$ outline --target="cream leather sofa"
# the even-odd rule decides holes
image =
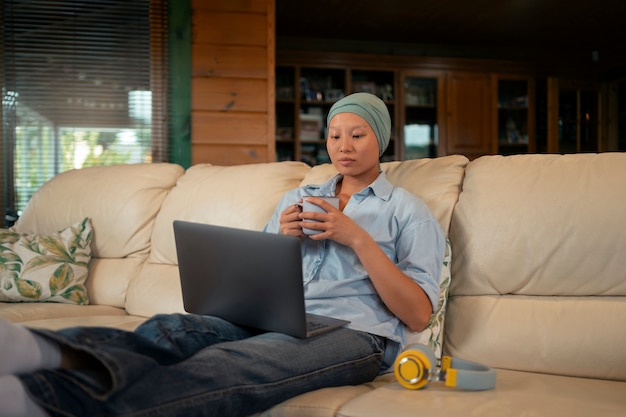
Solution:
[[[419,392],[402,388],[389,373],[366,385],[325,389],[302,395],[266,411],[263,416],[525,416],[626,416],[626,154],[608,153],[596,155],[572,155],[486,156],[470,162],[462,155],[382,164],[390,180],[414,192],[427,202],[448,234],[452,249],[452,277],[444,327],[444,351],[455,357],[479,362],[497,368],[497,384],[494,390],[475,392],[455,390],[434,382]],[[260,230],[284,192],[301,184],[323,181],[334,173],[332,166],[309,167],[296,161],[227,167],[198,165],[186,170],[170,163],[91,168],[63,173],[52,179],[35,194],[15,228],[20,232],[45,234],[60,230],[85,217],[90,217],[94,228],[93,252],[87,283],[90,304],[85,306],[50,303],[0,303],[0,317],[38,327],[55,328],[77,325],[102,325],[131,329],[155,313],[183,311],[171,221],[181,219]]]

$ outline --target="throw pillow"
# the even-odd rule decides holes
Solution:
[[[92,227],[89,217],[59,232],[48,235],[17,233],[14,228],[8,229],[0,229],[0,302],[23,302],[46,301],[73,304],[89,304],[85,283],[88,273],[88,265],[91,258]]]
[[[443,331],[445,315],[451,277],[451,260],[452,256],[449,238],[446,242],[446,247],[444,259],[440,277],[440,288],[439,301],[437,306],[426,329],[420,332],[409,332],[406,337],[408,344],[418,343],[429,346],[437,358],[441,358],[442,354]]]

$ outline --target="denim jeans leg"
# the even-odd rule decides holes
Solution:
[[[310,339],[299,339],[276,333],[265,333],[237,341],[218,343],[203,349],[185,360],[172,364],[152,367],[130,383],[103,399],[85,399],[85,391],[77,390],[59,373],[40,373],[26,380],[34,396],[48,403],[47,408],[51,415],[83,415],[87,411],[90,415],[177,416],[245,416],[265,409],[301,393],[324,387],[358,384],[372,380],[378,374],[384,355],[384,339],[361,332],[345,329],[338,330]],[[55,414],[56,408],[64,410],[66,414]],[[126,366],[134,367],[132,362]]]
[[[40,335],[50,339],[64,346],[88,353],[102,366],[85,372],[67,371],[44,371],[43,374],[50,373],[63,378],[63,384],[75,385],[86,391],[88,395],[99,401],[108,399],[108,396],[140,378],[155,366],[165,366],[180,362],[205,347],[218,343],[246,338],[254,335],[259,332],[237,326],[216,317],[179,314],[154,316],[141,325],[133,332],[110,328],[86,327],[67,328],[56,332],[44,330],[33,330]],[[24,384],[37,392],[39,383],[32,383],[28,377],[24,376]],[[46,380],[40,376],[33,381]]]
[[[115,402],[107,404],[110,415],[122,415],[131,413],[135,416],[157,415],[166,417],[181,416],[247,416],[263,410],[299,394],[320,388],[344,385],[354,385],[370,381],[378,374],[384,355],[384,340],[376,336],[347,329],[342,329],[310,339],[298,339],[278,333],[266,333],[240,341],[217,344],[202,350],[190,358],[173,366],[155,368],[144,378],[116,397]],[[155,381],[168,381],[159,387],[155,387]],[[142,405],[137,404],[138,397],[146,400]],[[148,392],[154,393],[148,399],[144,394]]]

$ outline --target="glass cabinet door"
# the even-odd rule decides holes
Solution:
[[[299,75],[299,113],[296,122],[296,141],[299,146],[296,154],[299,160],[313,166],[319,164],[330,162],[326,149],[325,140],[327,132],[326,118],[332,104],[339,98],[343,97],[346,93],[346,80],[347,74],[345,68],[301,67]]]
[[[598,91],[572,90],[564,89],[559,92],[559,152],[564,153],[591,152],[599,152],[598,133],[599,120],[598,102],[599,104]]]
[[[396,139],[394,133],[394,126],[396,126],[395,103],[395,71],[384,71],[364,69],[352,69],[350,72],[350,92],[368,92],[376,95],[384,101],[389,111],[392,122],[392,131],[389,144],[381,158],[381,162],[396,160],[395,150],[395,146]]]
[[[497,141],[497,153],[505,155],[534,152],[535,148],[534,133],[534,115],[530,110],[532,107],[532,87],[529,79],[525,78],[519,79],[507,79],[499,78],[497,82],[497,131],[496,135]]]
[[[402,140],[400,152],[401,159],[410,159],[429,158],[437,156],[439,116],[439,101],[440,82],[438,76],[426,77],[414,75],[408,75],[403,78],[403,125],[400,133]]]
[[[602,124],[603,116],[601,112],[602,92],[598,85],[565,80],[561,80],[555,77],[548,77],[547,83],[548,115],[548,127],[547,151],[551,153],[560,153],[601,152],[600,128]]]

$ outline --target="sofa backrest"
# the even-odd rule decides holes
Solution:
[[[426,158],[415,160],[397,161],[382,163],[381,168],[385,173],[389,181],[395,185],[406,189],[421,198],[429,207],[438,220],[447,236],[449,230],[452,214],[461,189],[465,167],[469,161],[466,157],[459,155],[452,155],[432,159]],[[337,172],[332,164],[315,165],[304,179],[301,184],[319,184],[329,179]]]
[[[463,189],[453,215],[450,234],[454,256],[452,264],[452,279],[446,324],[445,350],[451,355],[501,368],[597,378],[626,379],[626,335],[622,325],[626,320],[626,154],[607,154],[488,156],[472,161],[466,168]]]
[[[157,313],[183,312],[183,309],[172,224],[174,220],[183,220],[256,230],[261,230],[270,217],[283,194],[290,189],[297,187],[310,169],[308,165],[298,162],[279,162],[230,166],[215,166],[203,164],[193,166],[180,178],[165,200],[155,222],[152,234],[152,251],[148,261],[132,281],[128,291],[126,309],[131,314],[148,317]]]
[[[128,284],[131,278],[146,260],[151,249],[151,237],[154,221],[164,199],[184,171],[182,167],[174,164],[156,163],[96,167],[67,171],[59,174],[43,185],[32,197],[16,225],[16,231],[25,233],[49,234],[63,229],[87,217],[91,219],[93,229],[92,258],[86,284],[91,303],[124,308]]]
[[[129,285],[126,308],[129,313],[146,317],[158,313],[179,312],[183,311],[172,224],[175,219],[260,230],[269,219],[280,199],[286,191],[308,183],[321,183],[336,173],[332,165],[320,165],[312,168],[305,164],[297,162],[280,162],[231,166],[196,165],[187,170],[166,198],[156,219],[152,236],[152,251],[148,261]],[[453,207],[457,200],[467,159],[461,155],[439,158],[381,164],[390,180],[397,185],[403,186],[423,198],[437,215],[444,229],[448,231]]]

